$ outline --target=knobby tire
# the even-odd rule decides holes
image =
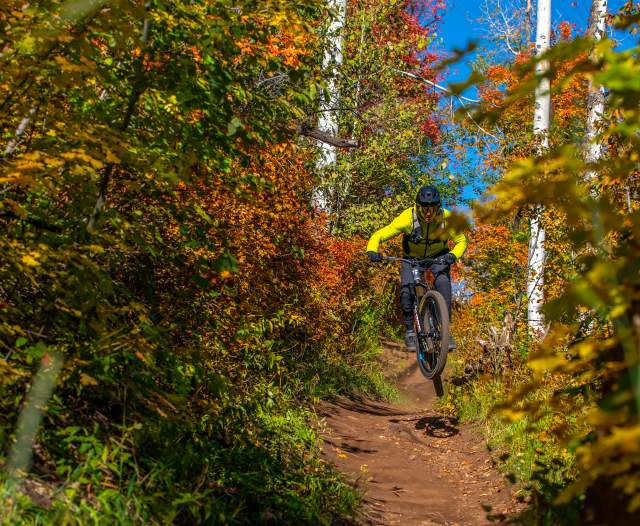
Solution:
[[[447,306],[443,296],[435,290],[428,290],[421,299],[418,311],[424,332],[433,332],[432,324],[438,326],[439,337],[436,342],[432,338],[418,336],[417,359],[422,374],[427,378],[433,380],[435,389],[438,396],[444,395],[441,375],[446,364],[449,344],[449,319]],[[433,355],[427,355],[429,345],[434,346],[438,350],[436,359],[433,361]]]

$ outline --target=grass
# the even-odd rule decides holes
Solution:
[[[499,377],[491,375],[483,375],[462,386],[451,386],[442,408],[457,415],[463,422],[471,423],[481,431],[489,450],[507,479],[516,485],[516,499],[531,503],[518,519],[520,524],[543,525],[565,525],[575,524],[579,513],[579,501],[574,501],[567,505],[558,506],[554,500],[574,476],[574,459],[566,444],[559,442],[550,431],[561,426],[573,430],[578,425],[576,415],[566,415],[551,411],[546,412],[541,418],[533,419],[527,416],[511,420],[495,409],[517,385],[509,384]],[[529,395],[542,401],[550,394],[543,389]]]
[[[35,443],[48,444],[56,450],[44,471],[41,458],[31,473],[12,486],[4,473],[0,474],[0,525],[54,525],[82,526],[162,524],[191,525],[300,524],[321,525],[354,523],[361,501],[361,494],[320,457],[320,439],[315,428],[313,403],[323,398],[354,393],[378,399],[392,399],[397,393],[384,376],[379,358],[381,350],[377,335],[386,327],[384,301],[362,309],[349,349],[341,349],[339,341],[329,342],[291,371],[284,382],[264,377],[255,381],[251,390],[239,396],[230,384],[220,387],[218,397],[211,395],[212,408],[209,412],[194,408],[187,414],[161,418],[131,414],[116,438],[113,426],[101,431],[100,425],[45,426],[39,430]]]
[[[312,414],[308,408],[287,406],[280,408],[262,409],[255,414],[254,429],[234,434],[233,444],[227,445],[215,441],[196,447],[192,444],[175,448],[174,456],[165,453],[160,457],[148,450],[146,462],[153,466],[141,477],[131,470],[128,480],[119,487],[113,487],[107,480],[88,488],[86,479],[109,467],[88,462],[65,479],[38,478],[32,475],[17,486],[11,484],[4,474],[0,475],[0,513],[2,525],[83,525],[206,524],[307,524],[312,525],[347,524],[354,520],[361,500],[360,493],[319,457],[320,438],[310,425]],[[181,475],[181,462],[192,476]]]

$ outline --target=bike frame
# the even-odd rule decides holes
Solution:
[[[385,261],[394,261],[403,262],[409,264],[411,268],[413,280],[409,285],[411,294],[413,301],[413,318],[416,329],[417,335],[422,336],[433,337],[433,334],[425,334],[419,314],[419,298],[431,289],[428,282],[423,278],[426,271],[433,265],[443,263],[441,259],[437,258],[413,259],[401,258],[386,256],[382,259]],[[418,290],[422,290],[422,294],[418,296]]]
[[[449,320],[446,303],[442,295],[438,291],[433,289],[424,277],[425,271],[435,265],[447,263],[441,258],[410,259],[391,257],[382,257],[382,261],[396,261],[408,264],[411,270],[412,278],[409,284],[409,291],[412,296],[413,323],[416,333],[416,354],[420,370],[425,377],[433,381],[437,396],[444,396],[444,388],[441,375],[444,369],[448,352],[448,342]],[[421,312],[429,308],[429,312]]]

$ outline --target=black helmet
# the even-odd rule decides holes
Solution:
[[[441,199],[440,194],[436,187],[432,185],[425,185],[420,188],[416,196],[416,204],[419,206],[441,206]]]

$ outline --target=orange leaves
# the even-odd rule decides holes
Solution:
[[[272,55],[284,58],[284,64],[291,67],[299,67],[301,64],[300,58],[309,54],[308,48],[309,36],[305,33],[301,32],[299,26],[294,26],[278,34],[270,36],[266,48]]]
[[[470,305],[477,308],[470,311],[466,317],[473,317],[473,311],[482,317],[487,315],[486,309],[494,310],[497,314],[507,307],[512,309],[523,286],[527,263],[527,242],[520,240],[506,225],[497,225],[481,224],[474,227],[469,236],[470,241],[466,259],[469,263],[461,269],[461,276],[472,294]],[[477,324],[483,320],[476,320]]]
[[[204,116],[204,112],[200,109],[194,109],[189,113],[189,117],[188,122],[192,124],[194,124],[202,120]]]
[[[558,24],[557,32],[558,36],[561,40],[568,40],[572,38],[574,29],[576,28],[576,24],[570,23],[567,21],[563,21]]]
[[[313,42],[317,37],[303,26],[303,21],[292,14],[278,11],[267,17],[262,14],[249,17],[244,15],[241,18],[243,22],[262,28],[267,34],[266,39],[256,39],[252,37],[245,37],[235,40],[235,45],[240,53],[233,60],[234,64],[239,64],[246,57],[259,57],[263,60],[271,60],[279,57],[287,67],[296,68],[302,65],[301,58],[310,55]]]
[[[199,49],[195,46],[190,46],[186,48],[186,51],[190,54],[191,54],[195,61],[195,62],[200,63],[202,62],[202,57]]]
[[[532,58],[529,53],[522,53],[511,63],[502,63],[489,66],[485,72],[486,82],[479,88],[480,96],[490,109],[505,104],[500,113],[499,123],[514,138],[519,135],[518,139],[524,143],[533,126],[532,121],[533,112],[531,99],[526,93],[533,93],[534,85],[533,69],[530,62]],[[585,75],[577,72],[585,58],[583,54],[569,59],[565,58],[553,60],[552,68],[553,76],[551,80],[552,90],[553,123],[556,128],[566,133],[584,120],[585,104],[588,83]],[[557,33],[563,41],[572,37],[573,25],[566,23],[560,23]],[[496,160],[496,165],[501,165],[500,160]],[[526,152],[529,146],[523,145]]]
[[[487,79],[495,83],[500,83],[504,82],[513,83],[513,71],[502,64],[498,64],[487,68],[486,75]]]
[[[251,39],[247,38],[241,38],[243,39],[238,39],[235,43],[238,48],[243,55],[253,55],[254,53],[255,43]]]
[[[336,240],[328,233],[323,219],[316,218],[308,207],[307,196],[313,183],[304,153],[290,143],[278,143],[248,153],[248,166],[234,165],[230,175],[211,174],[208,183],[179,183],[175,206],[186,211],[199,209],[187,223],[168,225],[165,233],[179,248],[185,261],[184,276],[166,276],[180,284],[197,275],[197,282],[206,288],[201,297],[205,298],[207,283],[216,293],[209,312],[216,331],[211,337],[231,350],[245,344],[236,340],[236,334],[248,320],[259,320],[270,313],[282,310],[297,319],[300,324],[312,328],[308,338],[317,341],[340,334],[353,323],[354,304],[348,297],[359,282],[358,263],[363,261],[365,240]],[[215,264],[225,254],[231,254],[237,263],[237,271],[227,268],[217,268]]]

